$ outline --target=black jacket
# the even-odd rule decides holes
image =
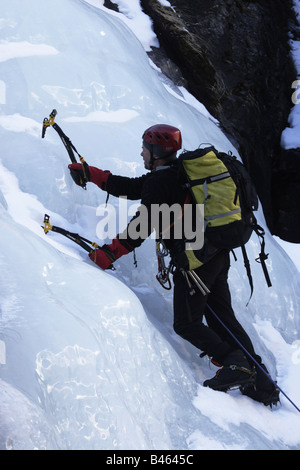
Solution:
[[[127,250],[131,251],[140,246],[147,237],[155,230],[157,239],[163,239],[166,246],[176,267],[187,269],[189,264],[186,254],[185,220],[182,211],[183,205],[191,202],[187,189],[183,188],[183,183],[180,179],[177,162],[175,161],[168,165],[162,166],[151,172],[140,177],[133,178],[118,176],[110,174],[107,181],[106,190],[109,194],[119,197],[124,196],[132,200],[141,200],[141,206],[126,228],[121,234],[117,235],[120,241]],[[197,258],[203,264],[210,260],[220,250],[213,246],[204,235],[204,243],[202,248],[197,251]],[[158,218],[152,217],[152,210],[155,205],[160,206],[164,204],[170,208],[175,204],[177,209],[174,214],[172,210],[169,210],[170,218],[160,218],[159,223],[156,223]],[[145,223],[145,218],[140,216],[142,212],[141,208],[146,208],[147,214],[147,221],[142,228],[140,237],[137,233],[140,229],[138,222],[142,219]],[[200,216],[196,214],[194,205],[194,213],[192,222],[192,226],[195,226],[195,218]]]
[[[108,178],[106,187],[106,191],[110,194],[117,197],[124,196],[131,200],[141,200],[141,206],[135,215],[131,220],[123,233],[118,235],[118,237],[123,245],[130,251],[140,246],[142,243],[155,229],[157,239],[163,233],[167,247],[172,251],[178,242],[174,237],[173,223],[175,218],[180,215],[177,210],[176,215],[170,210],[170,220],[165,221],[160,218],[158,226],[156,217],[158,206],[165,204],[170,208],[175,204],[177,209],[183,206],[187,195],[187,191],[182,186],[179,180],[176,162],[171,164],[159,167],[151,172],[140,177],[133,178],[118,176],[111,174]],[[142,227],[137,224],[141,219],[146,224]],[[145,208],[147,212],[147,220],[144,220]],[[132,236],[139,231],[142,236]]]

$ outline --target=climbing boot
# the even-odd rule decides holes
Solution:
[[[254,383],[255,377],[255,373],[244,354],[241,350],[235,350],[228,355],[223,362],[223,367],[219,369],[215,377],[204,382],[203,385],[212,389],[225,392],[229,389],[248,385]]]

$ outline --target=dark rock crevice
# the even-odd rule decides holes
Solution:
[[[271,232],[290,242],[300,242],[299,216],[300,184],[300,149],[284,150],[280,144],[282,131],[288,126],[288,118],[292,105],[292,82],[298,78],[290,53],[289,36],[291,30],[298,34],[292,6],[292,0],[192,0],[169,0],[172,7],[165,7],[157,0],[141,0],[142,9],[152,18],[154,30],[160,42],[159,66],[164,63],[163,53],[175,64],[186,83],[186,87],[219,121],[225,133],[237,148],[255,183],[262,205],[267,224]],[[151,57],[155,61],[156,52],[154,49]]]

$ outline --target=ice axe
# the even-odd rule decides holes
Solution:
[[[42,138],[44,138],[46,131],[49,126],[53,127],[60,137],[67,151],[72,163],[77,163],[77,161],[74,152],[78,155],[80,162],[82,166],[82,175],[79,175],[79,172],[71,171],[71,175],[76,184],[80,186],[84,189],[86,189],[86,184],[90,179],[90,175],[88,166],[84,159],[78,152],[76,148],[72,143],[68,136],[63,132],[59,125],[55,122],[55,118],[58,113],[56,109],[53,109],[49,116],[49,118],[45,117],[43,121],[42,132]]]

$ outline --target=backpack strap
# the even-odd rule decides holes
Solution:
[[[244,265],[246,269],[247,276],[249,281],[250,288],[251,290],[249,299],[246,305],[247,307],[251,299],[253,292],[253,280],[251,271],[250,264],[247,254],[246,249],[244,244],[242,244],[241,247],[242,252],[244,261]]]
[[[259,239],[261,247],[261,250],[258,257],[256,261],[261,264],[268,288],[272,286],[271,282],[265,261],[268,257],[268,254],[265,253],[265,242],[264,238],[265,232],[262,227],[256,223],[253,225],[253,229],[257,235]],[[244,244],[241,244],[241,248],[244,260],[244,265],[246,269],[247,274],[251,291],[249,300],[246,305],[246,307],[249,303],[253,293],[253,280],[250,265],[245,246]]]
[[[272,286],[268,271],[266,265],[265,260],[269,258],[268,257],[269,255],[265,253],[265,242],[264,238],[265,232],[262,227],[257,224],[253,225],[253,229],[257,235],[259,239],[261,247],[261,251],[256,261],[261,264],[263,271],[268,287]]]
[[[187,183],[184,186],[189,188],[195,186],[205,184],[203,183],[209,184],[214,182],[217,181],[228,178],[230,177],[230,173],[227,171],[216,175],[203,178],[191,180]]]

